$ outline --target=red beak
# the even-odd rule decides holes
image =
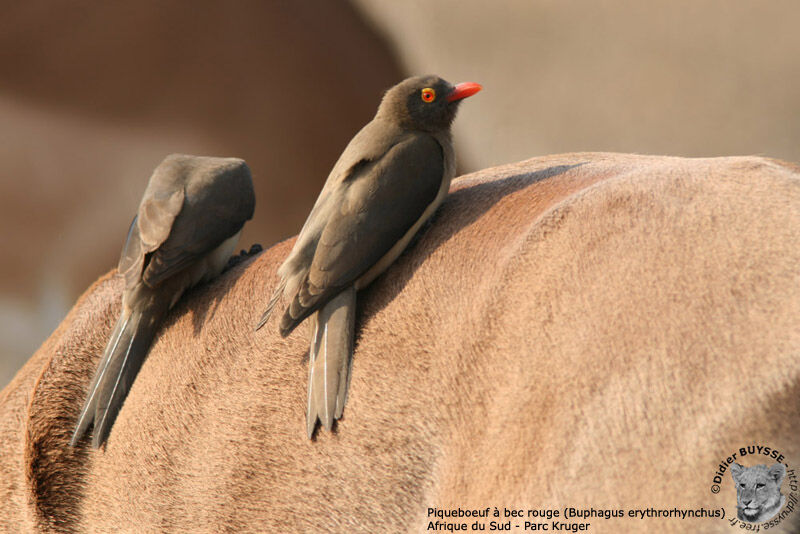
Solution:
[[[454,89],[447,97],[447,102],[454,102],[473,95],[480,91],[483,88],[480,84],[472,82],[458,83],[454,88]]]

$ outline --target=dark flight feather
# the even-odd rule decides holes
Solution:
[[[436,197],[441,185],[444,164],[441,145],[428,134],[415,134],[392,147],[386,155],[373,165],[362,167],[362,172],[351,177],[349,187],[356,188],[371,187],[369,192],[354,191],[352,196],[370,202],[369,210],[360,204],[343,205],[337,210],[333,210],[322,232],[308,273],[282,318],[280,328],[282,336],[287,336],[297,325],[363,274],[386,254],[394,245],[419,219]]]

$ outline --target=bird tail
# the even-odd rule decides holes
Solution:
[[[307,413],[307,434],[311,439],[318,419],[327,430],[331,430],[334,420],[341,418],[347,398],[354,343],[356,292],[352,286],[336,296],[312,316],[312,336],[309,357],[308,404]]]
[[[73,447],[77,445],[92,423],[94,424],[93,448],[99,448],[105,441],[120,409],[149,349],[164,311],[151,308],[143,310],[124,308],[113,330],[90,386],[70,443]]]
[[[256,331],[263,327],[268,320],[274,308],[282,296],[287,283],[285,278],[283,278],[278,285],[272,295],[266,309],[262,315],[261,319],[256,327]]]

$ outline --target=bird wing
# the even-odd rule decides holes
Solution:
[[[375,118],[367,124],[352,138],[332,169],[287,258],[277,271],[282,279],[275,289],[256,327],[256,331],[265,325],[274,308],[285,292],[287,296],[296,291],[302,281],[306,277],[321,235],[330,219],[331,212],[339,209],[341,188],[357,176],[362,176],[366,167],[379,160],[397,144],[408,138],[408,134],[403,132],[396,124]]]
[[[138,225],[145,251],[157,241],[156,246],[142,276],[143,281],[150,287],[154,287],[188,266],[218,246],[241,229],[246,221],[252,217],[254,209],[254,192],[249,170],[242,160],[238,160],[241,164],[218,166],[202,172],[182,187],[186,194],[179,195],[177,190],[164,201],[158,196],[148,198],[143,202],[138,215]],[[178,197],[182,199],[181,206],[175,209]]]
[[[130,288],[140,280],[146,254],[153,252],[167,239],[173,223],[183,205],[185,193],[182,184],[178,184],[177,188],[171,191],[162,189],[157,191],[146,191],[138,213],[133,219],[128,232],[118,265],[118,271],[125,277],[126,287]]]
[[[127,286],[121,315],[103,354],[81,411],[71,442],[75,446],[93,422],[95,428],[93,446],[98,447],[104,442],[150,347],[159,326],[176,295],[174,284],[158,285],[203,255],[218,247],[224,240],[235,234],[252,215],[254,207],[254,194],[249,170],[243,161],[234,159],[204,158],[177,155],[169,157],[156,169],[145,193],[137,215],[131,224],[118,268],[125,276]]]
[[[366,125],[352,138],[332,169],[316,201],[299,234],[292,252],[287,260],[287,264],[298,263],[306,265],[310,262],[320,235],[329,220],[329,214],[339,201],[338,194],[342,185],[358,176],[363,176],[363,171],[366,166],[381,159],[398,143],[404,139],[404,134],[395,124],[375,119]]]
[[[330,192],[328,201],[335,209],[327,210],[328,218],[320,235],[309,270],[281,321],[281,331],[285,336],[304,319],[323,305],[345,287],[351,284],[384,256],[411,228],[435,199],[441,186],[444,172],[444,159],[442,147],[431,135],[416,134],[407,137],[390,148],[383,157],[358,167],[341,187]]]

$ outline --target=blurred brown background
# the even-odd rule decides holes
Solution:
[[[463,171],[550,153],[590,150],[704,156],[757,153],[800,162],[800,4],[790,0],[755,3],[742,0],[580,1],[381,0],[325,1],[144,1],[136,2],[3,2],[0,23],[0,266],[0,388],[55,327],[77,297],[98,276],[115,265],[128,226],[152,170],[169,152],[243,157],[251,165],[256,183],[256,215],[244,232],[240,248],[259,242],[266,246],[297,232],[332,164],[351,136],[373,115],[382,91],[408,74],[438,73],[452,82],[478,81],[486,90],[463,105],[454,129]]]

